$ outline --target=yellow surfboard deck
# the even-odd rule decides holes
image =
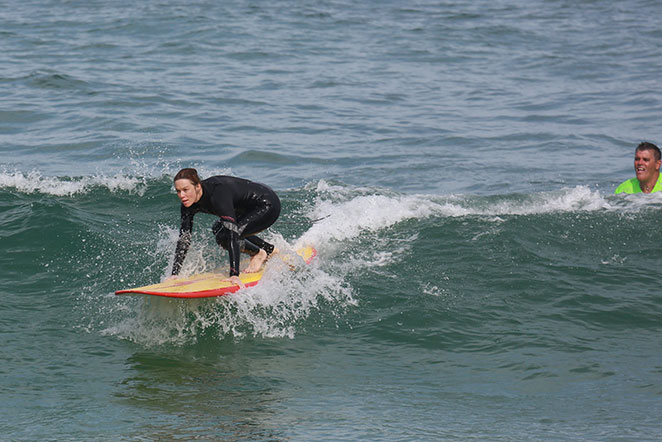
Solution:
[[[240,289],[240,286],[224,280],[228,278],[227,274],[222,274],[210,272],[208,273],[196,274],[186,278],[176,279],[156,284],[135,288],[115,291],[115,295],[150,295],[177,298],[198,298],[213,297],[225,295],[235,292]],[[242,273],[238,276],[246,287],[250,287],[255,285],[261,280],[264,270],[253,273]],[[317,253],[314,247],[308,246],[296,251],[297,255],[301,256],[306,263],[310,263]],[[286,263],[288,255],[280,255]]]

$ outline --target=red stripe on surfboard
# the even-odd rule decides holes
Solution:
[[[310,264],[314,258],[315,258],[317,254],[317,250],[313,247],[310,248],[312,248],[312,252],[310,258],[304,262],[307,264]]]
[[[161,292],[145,290],[138,290],[132,289],[120,290],[115,292],[116,295],[127,294],[141,294],[166,297],[175,298],[187,298],[185,299],[214,297],[221,296],[233,293],[239,290],[241,286],[236,285],[223,288],[192,292],[180,292],[176,293],[170,292]],[[245,284],[245,287],[251,287],[256,285],[260,280],[251,282]]]

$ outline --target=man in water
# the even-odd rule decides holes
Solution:
[[[635,193],[653,193],[662,190],[662,184],[659,179],[661,162],[661,156],[660,149],[654,144],[647,142],[642,142],[637,147],[635,151],[634,167],[636,175],[636,178],[629,179],[619,185],[615,190],[615,194],[624,193],[630,194]]]
[[[249,265],[244,272],[257,272],[268,257],[275,252],[275,247],[255,235],[271,226],[279,216],[281,207],[279,199],[272,189],[265,185],[244,179],[228,176],[216,176],[201,180],[195,169],[187,168],[179,171],[173,180],[177,194],[181,202],[181,222],[180,233],[176,248],[171,279],[176,278],[180,271],[191,241],[191,235],[194,215],[199,212],[207,213],[220,217],[211,228],[218,244],[229,252],[230,266],[230,281],[243,287],[239,277],[240,252],[249,254],[251,258]]]

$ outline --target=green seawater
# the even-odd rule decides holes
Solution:
[[[498,195],[490,197],[412,195],[319,182],[282,192],[283,216],[266,234],[284,249],[304,241],[316,245],[319,255],[313,264],[290,272],[271,262],[260,285],[227,297],[193,301],[114,296],[114,289],[159,281],[168,272],[177,235],[177,203],[168,178],[140,180],[130,189],[114,189],[96,182],[64,196],[9,187],[0,200],[3,210],[2,307],[4,416],[3,432],[11,439],[69,439],[73,433],[82,439],[198,439],[327,439],[547,438],[600,438],[635,422],[634,438],[658,431],[654,410],[659,406],[660,347],[657,338],[662,317],[659,292],[650,289],[659,279],[648,263],[662,261],[654,230],[639,227],[657,225],[662,208],[657,199],[608,197],[585,188],[529,195]],[[209,231],[213,218],[196,216],[194,243],[184,271],[227,268],[227,255],[217,248]]]
[[[26,1],[6,0],[0,16],[0,441],[417,441],[662,440],[662,367],[659,227],[662,213],[662,195],[613,196],[616,185],[633,176],[633,149],[642,140],[662,144],[660,1],[375,1],[260,0]],[[264,234],[284,251],[312,243],[319,252],[314,263],[291,270],[271,261],[259,286],[219,299],[184,301],[115,296],[115,290],[159,281],[169,273],[178,232],[179,205],[170,180],[183,167],[196,167],[203,178],[223,173],[262,182],[274,188],[284,204],[281,218]],[[209,235],[214,218],[199,213],[184,271],[227,270],[227,255]]]

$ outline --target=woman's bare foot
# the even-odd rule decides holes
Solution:
[[[247,273],[252,273],[260,271],[265,261],[267,260],[268,256],[265,250],[260,249],[258,253],[251,257],[249,266],[243,271]]]
[[[228,281],[233,283],[234,284],[239,285],[241,289],[245,288],[245,285],[238,276],[231,276],[228,278],[224,279],[224,281]]]

